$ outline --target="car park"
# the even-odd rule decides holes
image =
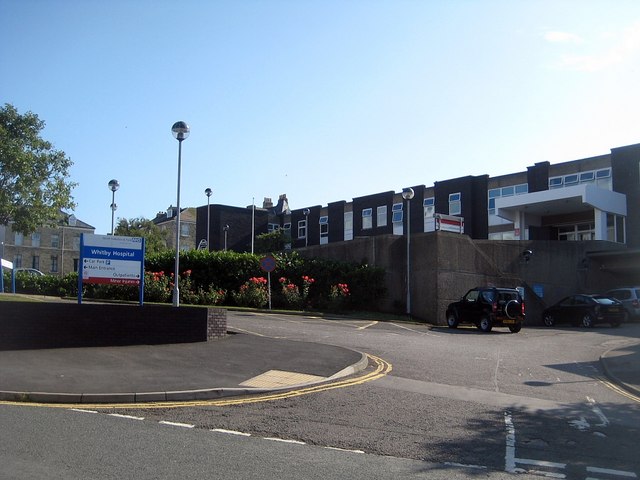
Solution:
[[[569,323],[575,326],[580,326],[590,328],[599,323],[608,323],[614,327],[618,327],[624,319],[625,311],[622,303],[614,298],[602,295],[574,294],[566,297],[543,311],[542,319],[545,326],[551,327],[559,323]]]
[[[477,287],[468,291],[459,301],[449,304],[446,311],[447,324],[449,328],[456,328],[461,324],[473,324],[480,330],[484,332],[490,332],[493,327],[508,327],[513,334],[520,331],[525,320],[525,304],[520,292],[514,288],[482,287]]]
[[[624,321],[632,320],[635,321],[640,321],[640,286],[634,287],[622,287],[610,290],[604,294],[607,296],[612,297],[620,301],[624,306],[626,313]]]

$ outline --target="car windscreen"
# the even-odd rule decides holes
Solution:
[[[599,304],[608,305],[616,304],[619,302],[613,298],[601,296],[595,296],[597,297],[593,297],[595,301],[599,303]]]

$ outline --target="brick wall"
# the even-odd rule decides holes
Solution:
[[[2,302],[0,313],[0,350],[79,347],[165,344],[180,343],[202,342],[226,336],[226,311],[218,308],[192,307],[175,308],[162,305],[139,306],[135,305],[53,303]]]

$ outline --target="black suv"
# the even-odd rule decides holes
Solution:
[[[514,288],[477,287],[468,291],[459,301],[449,304],[446,311],[447,324],[449,328],[455,328],[462,323],[474,324],[479,329],[484,332],[490,332],[494,326],[507,326],[511,332],[516,333],[520,331],[525,319],[525,307],[523,299],[518,290]]]

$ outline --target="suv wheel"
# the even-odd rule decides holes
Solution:
[[[491,319],[487,316],[482,316],[484,317],[481,317],[477,326],[481,331],[487,333],[491,331],[493,326]]]
[[[581,324],[583,327],[590,328],[594,326],[594,322],[593,317],[590,313],[585,313],[583,317],[582,318]]]
[[[454,312],[450,312],[447,316],[447,323],[448,327],[454,329],[458,327],[459,321],[455,313]]]
[[[544,315],[543,319],[544,325],[548,327],[552,327],[555,323],[555,319],[554,319],[552,314],[548,313]]]
[[[521,331],[522,325],[521,323],[518,323],[514,325],[511,325],[508,327],[509,329],[512,333],[517,333]]]

